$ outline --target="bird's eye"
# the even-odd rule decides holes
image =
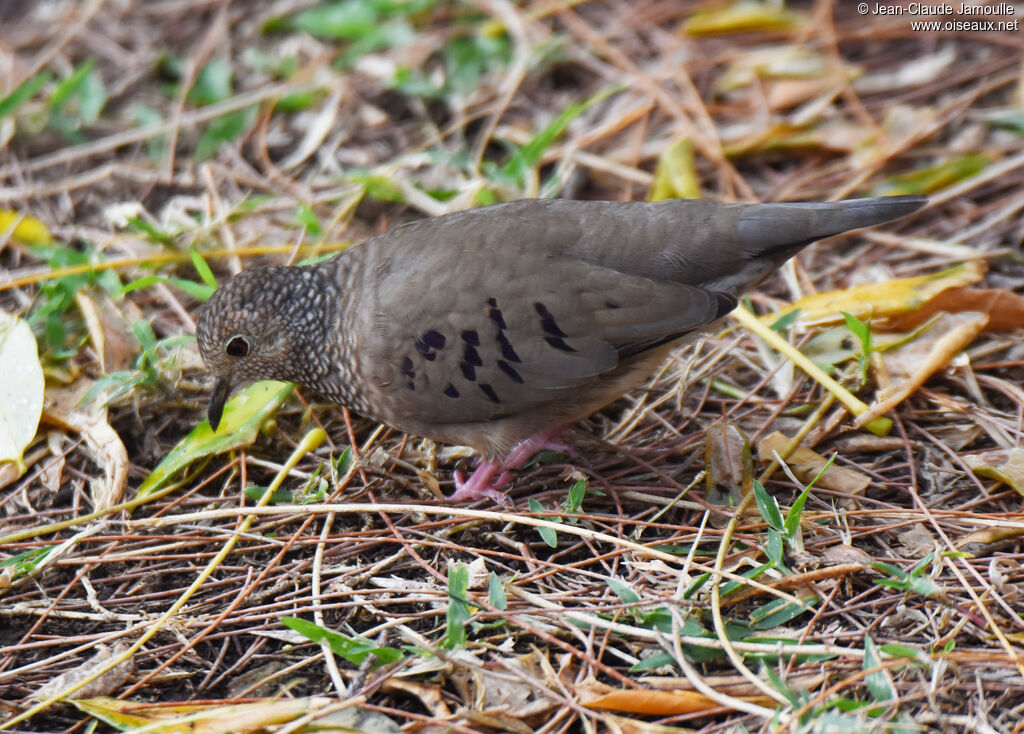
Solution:
[[[240,358],[247,356],[251,350],[251,344],[247,337],[240,335],[235,335],[230,338],[225,345],[224,352],[231,357]]]

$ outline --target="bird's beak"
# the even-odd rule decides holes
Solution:
[[[212,430],[216,432],[220,422],[225,404],[230,392],[231,386],[229,377],[217,377],[214,383],[208,406],[208,420]]]

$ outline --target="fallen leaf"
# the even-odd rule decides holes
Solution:
[[[875,196],[925,194],[934,192],[950,186],[983,171],[993,161],[987,155],[976,153],[946,159],[940,164],[893,176],[872,189],[868,195]]]
[[[580,703],[589,709],[600,709],[655,716],[666,716],[690,714],[711,710],[728,710],[728,707],[693,690],[615,689],[594,680],[578,689],[580,696]],[[772,700],[765,696],[745,696],[737,698],[741,701],[768,704]]]
[[[683,139],[660,154],[654,176],[654,180],[647,196],[647,201],[659,201],[670,198],[701,198],[701,190],[696,165],[693,142],[688,139]]]
[[[27,322],[0,310],[0,467],[10,462],[16,467],[18,477],[27,469],[22,455],[36,434],[42,410],[44,393],[44,379],[35,338]]]
[[[945,290],[969,285],[980,281],[986,272],[986,265],[981,261],[970,261],[938,272],[925,275],[851,287],[847,289],[824,292],[805,297],[767,318],[773,321],[792,311],[799,310],[801,323],[823,323],[842,322],[842,313],[847,312],[862,318],[878,318],[896,316],[918,309],[923,304]]]
[[[125,643],[118,643],[111,647],[100,644],[92,657],[79,665],[51,679],[32,694],[32,699],[38,701],[57,696],[70,687],[87,678],[127,651],[128,647]],[[97,697],[111,694],[119,688],[134,670],[133,658],[131,658],[116,665],[74,693],[72,697],[76,699]]]
[[[96,295],[82,289],[75,294],[76,303],[84,319],[89,336],[100,362],[101,369],[105,374],[126,369],[131,365],[140,348],[138,340],[133,334],[127,321],[106,293]],[[130,301],[126,301],[130,308],[138,310]]]
[[[960,314],[943,314],[913,339],[881,354],[882,363],[888,376],[885,380],[879,379],[880,386],[875,401],[866,412],[857,417],[854,423],[858,426],[893,409],[925,383],[932,375],[946,367],[984,329],[988,317],[984,314],[967,312]]]
[[[971,454],[963,457],[964,461],[974,474],[1003,482],[1024,496],[1024,447],[1014,447],[1009,449],[984,452],[979,454]]]
[[[1024,527],[1016,526],[1008,526],[1004,527],[988,527],[973,532],[958,540],[956,544],[957,548],[976,556],[984,555],[988,550],[986,546],[1006,543],[1024,535]]]
[[[95,509],[100,510],[105,509],[121,501],[127,484],[130,464],[127,451],[119,436],[109,423],[106,406],[97,402],[87,403],[80,402],[92,387],[91,381],[82,379],[69,386],[52,388],[47,391],[43,418],[49,423],[81,435],[92,458],[103,470],[105,478],[91,482],[91,493]]]
[[[76,707],[121,731],[134,727],[161,734],[187,731],[191,734],[214,734],[220,732],[232,732],[236,734],[277,730],[279,726],[306,716],[310,716],[310,726],[298,730],[303,732],[329,730],[350,732],[354,734],[401,734],[401,729],[395,721],[378,712],[365,710],[355,706],[317,716],[317,709],[336,705],[337,700],[324,697],[311,697],[295,699],[280,699],[228,705],[215,704],[147,703],[101,697],[73,701]]]
[[[51,243],[52,239],[50,232],[42,221],[29,215],[24,215],[16,211],[0,209],[0,237],[10,236],[14,240],[31,245],[39,245]]]
[[[801,28],[806,22],[806,16],[777,5],[743,0],[727,6],[694,13],[684,24],[682,29],[685,34],[693,36],[704,36],[759,31],[791,31]]]
[[[913,331],[940,312],[953,313],[971,311],[988,314],[989,319],[985,327],[985,331],[1012,332],[1024,326],[1024,296],[1003,289],[951,288],[936,295],[914,311],[878,324],[879,328],[896,331]]]
[[[753,469],[749,442],[738,428],[723,421],[717,421],[707,428],[705,447],[705,464],[707,471],[709,484],[725,488],[734,493],[744,493],[750,489]]]
[[[816,486],[845,493],[859,494],[871,484],[870,477],[853,469],[837,465],[833,463],[816,482]],[[814,479],[828,463],[828,459],[809,448],[799,445],[784,462],[801,481],[807,483]],[[790,438],[777,431],[763,438],[758,445],[758,459],[763,464],[768,464],[773,460],[775,451],[781,455],[783,450],[790,443]]]
[[[199,424],[171,450],[143,482],[139,489],[139,498],[154,492],[174,475],[199,459],[250,445],[255,439],[260,429],[293,390],[293,384],[275,381],[260,381],[251,385],[228,401],[218,431],[214,432],[206,420]]]

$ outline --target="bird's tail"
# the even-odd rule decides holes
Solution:
[[[793,253],[811,242],[851,230],[878,224],[905,216],[917,210],[927,202],[926,196],[894,196],[845,200],[836,202],[762,204],[748,207],[737,222],[737,235],[745,250],[753,257],[772,256],[776,250]]]
[[[733,205],[743,208],[736,219],[735,238],[736,261],[729,267],[720,269],[716,276],[706,279],[705,288],[736,294],[754,286],[809,244],[834,235],[900,218],[917,210],[927,202],[926,196],[894,196],[845,200],[836,202],[786,203],[751,205]]]

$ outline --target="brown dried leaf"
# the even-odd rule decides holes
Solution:
[[[969,311],[987,314],[989,318],[984,331],[1014,331],[1024,326],[1024,296],[1005,290],[995,289],[963,288],[950,289],[939,293],[924,304],[917,310],[892,319],[878,326],[886,330],[910,332],[917,328],[940,312],[955,313]]]
[[[129,462],[127,452],[119,436],[107,421],[107,408],[94,403],[80,404],[81,398],[91,389],[91,382],[83,379],[68,387],[51,388],[46,391],[43,419],[65,430],[81,434],[95,462],[103,468],[104,476],[103,480],[94,480],[91,489],[95,509],[100,510],[110,507],[121,500],[128,480]]]
[[[934,374],[945,367],[982,332],[988,319],[987,315],[973,312],[966,312],[961,314],[943,314],[928,328],[916,338],[881,355],[885,371],[891,381],[878,390],[875,401],[869,410],[856,418],[856,424],[861,425],[893,409],[914,392]]]
[[[596,681],[592,681],[579,688],[580,703],[588,708],[601,709],[656,716],[664,716],[690,714],[714,709],[720,711],[724,705],[692,690],[615,689]],[[764,704],[769,704],[772,700],[764,696],[740,697],[739,700]]]
[[[131,365],[139,351],[140,346],[124,316],[106,294],[96,294],[80,289],[74,297],[85,322],[91,342],[97,354],[102,371],[106,374],[126,369]],[[126,300],[127,308],[138,310],[132,303]]]
[[[83,679],[90,677],[98,670],[127,651],[128,645],[121,642],[111,647],[100,644],[93,656],[76,667],[61,674],[52,679],[35,691],[32,697],[35,700],[43,700],[60,694]],[[134,670],[133,657],[120,663],[70,696],[75,699],[91,698],[108,695],[117,690]]]
[[[856,470],[832,464],[818,480],[816,485],[828,489],[853,494],[863,492],[871,483],[870,477]],[[802,482],[811,482],[826,465],[829,459],[802,445],[796,448],[786,460],[786,464]],[[774,459],[773,452],[781,453],[791,440],[781,432],[777,431],[762,439],[758,445],[758,459],[763,464],[768,464]]]
[[[717,421],[707,429],[705,448],[705,461],[710,483],[727,488],[733,492],[744,492],[749,488],[753,473],[749,442],[739,429],[722,421]]]

